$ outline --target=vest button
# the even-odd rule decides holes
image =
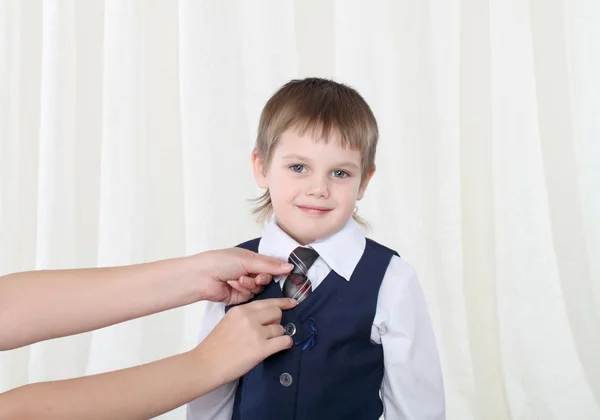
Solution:
[[[288,323],[285,327],[285,335],[292,336],[296,333],[296,326],[292,323]]]
[[[291,375],[288,373],[282,373],[280,376],[280,382],[283,386],[288,387],[292,384],[293,380]]]

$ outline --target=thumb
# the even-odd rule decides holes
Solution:
[[[293,269],[293,265],[276,259],[251,252],[246,254],[244,266],[248,273],[264,273],[274,275],[280,275],[288,273]]]

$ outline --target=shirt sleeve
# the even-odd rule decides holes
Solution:
[[[231,420],[237,386],[237,380],[226,384],[194,400],[187,405],[187,420]],[[216,303],[208,302],[205,311],[201,324],[199,338],[199,342],[203,341],[221,320],[225,315],[225,306],[220,303]]]
[[[377,308],[371,337],[374,342],[382,345],[384,356],[384,375],[381,387],[381,393],[384,406],[384,417],[388,419],[409,420],[445,420],[445,399],[441,367],[434,333],[422,290],[414,269],[399,257],[394,256],[389,265],[379,291]]]

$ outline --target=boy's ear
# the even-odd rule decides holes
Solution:
[[[362,199],[369,183],[371,179],[375,172],[376,168],[374,165],[373,167],[369,172],[360,187],[358,193],[357,197],[357,201]]]
[[[263,154],[255,148],[251,156],[252,164],[253,168],[253,172],[256,184],[261,188],[266,189],[268,188],[268,184],[267,180]]]

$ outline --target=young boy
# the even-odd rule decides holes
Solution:
[[[256,299],[290,296],[301,302],[294,309],[284,312],[281,327],[294,341],[294,346],[265,360],[238,381],[230,383],[188,404],[188,419],[281,420],[377,420],[384,413],[387,420],[407,419],[414,420],[445,419],[445,404],[441,371],[435,340],[423,295],[414,270],[392,250],[364,237],[357,222],[363,222],[356,215],[356,202],[362,198],[375,169],[375,154],[378,137],[377,123],[368,105],[355,90],[339,83],[321,79],[305,79],[288,82],[268,101],[262,113],[256,146],[251,158],[256,182],[265,192],[256,211],[260,220],[268,220],[263,237],[243,243],[240,247],[291,262],[295,267],[292,274],[274,279]],[[209,304],[202,322],[201,339],[207,335],[229,308],[221,304]]]

